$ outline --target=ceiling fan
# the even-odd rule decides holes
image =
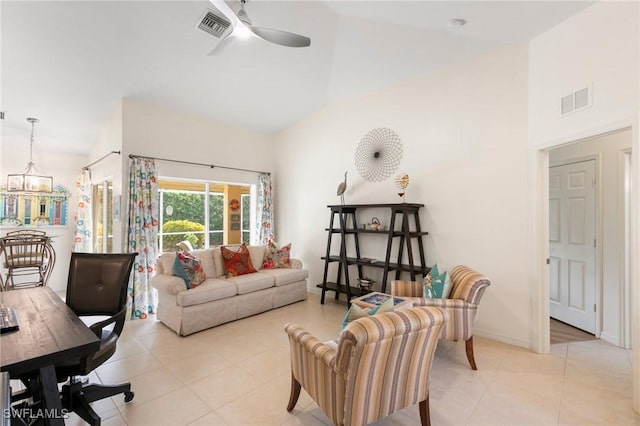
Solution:
[[[231,31],[224,31],[221,39],[219,43],[209,55],[215,54],[235,40],[243,38],[247,35],[253,35],[269,42],[288,47],[306,47],[310,46],[311,41],[309,37],[284,31],[254,26],[253,23],[245,9],[245,6],[248,0],[240,0],[240,10],[236,13],[222,0],[209,0],[213,5],[230,22],[226,25],[231,27]],[[222,18],[218,16],[211,17],[209,13],[209,20],[216,25],[215,18]],[[221,36],[202,28],[206,31],[219,37]],[[203,20],[200,25],[201,29],[203,23],[207,24]]]

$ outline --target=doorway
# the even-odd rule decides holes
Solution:
[[[628,173],[627,162],[632,142],[632,130],[628,128],[592,137],[548,150],[547,206],[548,222],[548,266],[545,273],[548,279],[548,290],[549,316],[574,325],[593,334],[604,341],[620,347],[630,347],[628,331],[630,327],[628,280],[630,237],[626,220],[630,207],[629,199],[625,191]],[[595,208],[585,207],[591,205],[588,184],[594,184]],[[555,246],[563,231],[564,244],[559,255]],[[560,205],[564,205],[568,218],[559,217]],[[580,323],[581,319],[575,319],[575,315],[589,317],[587,325]],[[558,314],[556,308],[563,302],[565,311]],[[558,192],[566,191],[561,202]],[[595,223],[591,226],[591,214]],[[570,317],[561,316],[568,312]]]

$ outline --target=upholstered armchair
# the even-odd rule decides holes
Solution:
[[[292,379],[290,399],[287,410],[292,411],[297,402],[302,387],[307,392],[335,425],[359,426],[367,424],[418,402],[422,424],[429,425],[429,386],[430,370],[439,334],[446,317],[441,309],[430,307],[418,307],[375,315],[353,321],[342,331],[337,342],[322,343],[303,328],[294,324],[288,324],[284,327],[290,339]]]
[[[485,276],[464,265],[460,265],[451,269],[450,276],[452,288],[448,299],[429,299],[424,297],[424,288],[422,282],[416,281],[402,281],[396,280],[391,282],[391,293],[396,296],[412,298],[414,306],[435,306],[443,309],[448,314],[448,320],[442,328],[440,338],[457,341],[464,339],[467,358],[472,369],[477,371],[473,347],[473,327],[478,306],[486,288],[490,285],[490,280]]]

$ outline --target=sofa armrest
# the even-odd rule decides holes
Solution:
[[[163,292],[175,296],[181,291],[185,290],[187,288],[184,280],[176,276],[163,274],[157,274],[152,278],[151,282],[152,286],[160,292]]]
[[[303,269],[303,264],[301,260],[299,259],[291,258],[290,261],[290,268],[293,269]]]

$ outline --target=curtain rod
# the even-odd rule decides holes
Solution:
[[[83,167],[82,170],[89,170],[90,167],[98,163],[113,154],[121,154],[121,151],[116,151],[114,150],[95,161],[86,166]]]
[[[145,156],[130,154],[129,157],[131,159],[135,158],[139,158],[155,160],[164,161],[183,164],[201,166],[208,167],[212,169],[217,168],[232,170],[248,172],[255,173],[264,173],[269,175],[272,173],[262,171],[240,168],[222,166],[211,164],[178,160],[154,157]]]

